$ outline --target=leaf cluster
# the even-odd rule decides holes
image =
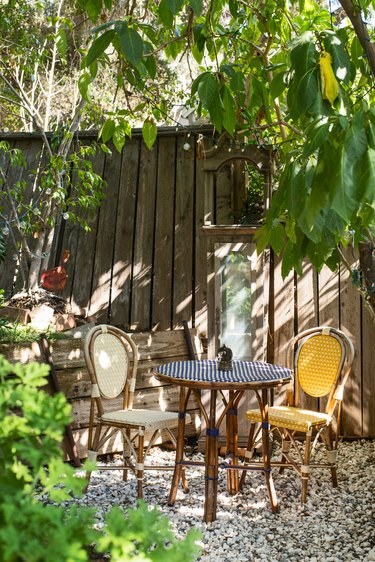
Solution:
[[[144,503],[125,513],[116,506],[106,516],[106,525],[102,533],[95,529],[95,513],[94,509],[78,506],[77,501],[87,483],[85,479],[76,475],[75,469],[62,460],[61,444],[65,426],[71,421],[71,409],[62,393],[51,396],[45,392],[49,366],[41,364],[10,364],[0,355],[0,559],[4,562],[83,562],[89,560],[90,551],[110,553],[112,562],[124,562],[128,560],[151,560],[156,562],[167,559],[172,562],[193,561],[199,552],[196,542],[200,535],[192,529],[184,540],[176,540],[165,517],[160,515],[156,508],[151,509]]]

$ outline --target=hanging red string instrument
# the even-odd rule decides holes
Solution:
[[[67,274],[64,265],[68,260],[70,256],[70,251],[65,249],[60,265],[51,269],[42,272],[41,277],[41,286],[42,288],[52,292],[59,292],[63,291],[66,285],[67,279]]]

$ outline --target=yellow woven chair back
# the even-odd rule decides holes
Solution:
[[[345,356],[345,351],[340,341],[333,335],[319,334],[310,336],[302,342],[297,352],[295,360],[296,371],[299,383],[304,392],[314,397],[321,397],[327,395],[331,390],[341,372],[342,367]]]
[[[93,345],[92,359],[95,369],[98,387],[101,395],[106,398],[115,398],[123,391],[127,380],[129,359],[123,345],[115,335],[108,333],[102,333],[95,338]]]

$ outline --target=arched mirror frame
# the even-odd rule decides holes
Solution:
[[[201,156],[203,161],[202,166],[204,173],[205,203],[204,216],[205,222],[201,229],[202,233],[206,240],[207,256],[207,323],[208,357],[212,358],[216,356],[219,344],[218,335],[218,311],[215,303],[216,279],[216,268],[215,249],[218,244],[231,244],[252,242],[258,227],[238,224],[228,225],[213,224],[215,204],[215,176],[221,168],[231,162],[238,160],[250,162],[264,178],[264,195],[263,204],[264,210],[268,209],[271,195],[272,181],[272,169],[274,162],[274,155],[272,147],[262,147],[255,145],[244,146],[243,143],[234,141],[223,135],[214,147],[207,150],[202,147]],[[257,325],[256,329],[259,336],[259,348],[256,358],[265,360],[267,356],[268,311],[269,307],[268,299],[269,291],[269,252],[265,251],[258,257],[256,267],[262,275],[262,287],[263,297],[261,306],[262,310],[255,311]]]

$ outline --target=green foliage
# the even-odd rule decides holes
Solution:
[[[143,560],[153,562],[163,562],[167,560],[173,562],[189,562],[195,560],[200,550],[196,543],[200,537],[200,533],[194,529],[190,530],[183,540],[176,540],[166,517],[161,517],[156,507],[150,508],[142,501],[138,501],[138,509],[128,510],[124,521],[124,515],[119,507],[114,507],[108,514],[105,519],[107,525],[108,533],[102,535],[98,541],[98,547],[100,551],[111,552],[112,559],[119,562],[129,560]]]
[[[2,317],[0,320],[0,343],[17,343],[38,341],[40,338],[42,331],[41,331],[26,324],[22,324],[12,321],[6,317]],[[49,339],[63,339],[67,336],[62,332],[56,332],[51,329],[43,330]],[[3,294],[0,290],[0,306],[2,306],[1,298]]]
[[[23,170],[27,165],[24,158],[24,154],[19,149],[11,149],[9,143],[5,141],[0,141],[0,157],[7,161],[18,174],[14,175],[22,178],[9,184],[9,178],[0,171],[0,180],[5,188],[0,192],[0,205],[3,210],[0,215],[3,222],[0,243],[0,251],[2,239],[4,244],[10,229],[17,231],[20,237],[20,243],[16,250],[22,249],[23,240],[33,237],[37,238],[48,228],[52,228],[62,215],[64,220],[68,220],[79,223],[85,230],[89,229],[87,221],[77,210],[82,209],[91,212],[100,205],[104,192],[105,184],[101,177],[93,171],[93,161],[99,149],[95,144],[88,146],[77,143],[76,150],[71,152],[67,158],[63,158],[54,153],[45,164],[36,170],[28,170],[28,181],[21,177],[27,175]],[[30,200],[29,194],[29,183],[34,183],[37,187],[35,191],[35,197]],[[62,140],[57,131],[51,143],[58,147]],[[57,177],[63,178],[61,182],[56,181]],[[14,241],[12,236],[9,241]]]
[[[355,28],[348,18],[340,21],[319,3],[295,0],[289,3],[273,0],[247,3],[239,0],[163,0],[156,2],[127,3],[121,10],[116,0],[78,0],[79,9],[86,11],[94,25],[78,81],[81,95],[88,103],[93,104],[92,83],[105,70],[113,77],[116,90],[123,92],[127,102],[136,94],[137,102],[116,105],[101,124],[99,138],[104,144],[112,140],[116,150],[121,150],[131,133],[131,119],[142,117],[144,141],[150,149],[156,139],[154,119],[165,119],[173,104],[180,103],[172,84],[160,81],[160,70],[172,61],[179,66],[185,60],[191,82],[190,92],[184,92],[183,103],[195,109],[198,116],[211,122],[217,130],[259,146],[272,145],[277,153],[277,173],[273,181],[277,191],[258,237],[260,250],[270,243],[276,253],[283,255],[283,274],[294,268],[300,272],[303,259],[308,258],[318,270],[325,263],[335,269],[339,261],[338,246],[351,240],[355,243],[375,235],[374,210],[374,87],[375,63],[370,55],[374,48],[373,33],[367,22],[373,8],[372,0],[364,0],[360,6],[350,0],[344,4],[361,21]],[[326,99],[321,69],[321,54],[327,52],[326,67],[335,85],[335,94],[330,100]],[[65,37],[69,39],[69,27],[62,18],[58,45],[63,58],[67,56]]]
[[[76,501],[86,484],[85,478],[76,476],[75,469],[62,460],[61,444],[65,425],[71,421],[70,407],[62,394],[51,396],[42,389],[46,382],[49,366],[40,364],[10,364],[0,355],[0,558],[2,562],[81,562],[89,560],[89,551],[109,552],[112,562],[123,562],[134,559],[158,561],[167,559],[172,562],[193,561],[198,553],[196,542],[199,533],[191,530],[184,540],[177,541],[170,529],[168,520],[155,509],[150,509],[142,502],[138,509],[128,510],[125,514],[118,508],[112,509],[106,516],[107,524],[103,532],[95,531],[95,513],[93,509],[77,506]]]

